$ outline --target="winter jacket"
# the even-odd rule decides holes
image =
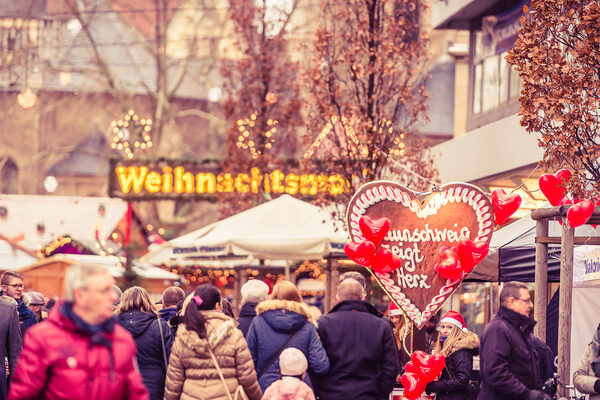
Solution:
[[[236,328],[236,322],[221,312],[216,310],[200,311],[206,319],[207,338],[202,339],[195,331],[188,330],[184,323],[180,325],[172,349],[167,372],[164,400],[228,400],[227,394],[210,354],[210,349],[215,356],[228,388],[229,392],[233,395],[240,384],[250,400],[260,400],[262,393],[257,381],[251,356],[241,332]]]
[[[295,377],[282,377],[282,379],[276,381],[268,387],[263,396],[262,400],[315,400],[314,394],[310,387],[306,383]]]
[[[151,400],[162,400],[164,392],[164,385],[166,373],[165,363],[163,353],[163,342],[165,347],[166,359],[168,361],[173,341],[173,336],[170,328],[164,320],[158,318],[154,313],[144,313],[139,310],[133,310],[121,314],[117,316],[118,323],[132,335],[135,341],[137,349],[136,355],[139,369],[144,383],[149,391]],[[158,323],[160,322],[162,329],[162,342]]]
[[[590,394],[589,400],[600,400],[600,394],[594,390],[594,386],[600,378],[595,373],[592,368],[592,363],[594,359],[593,349],[593,345],[589,344],[587,347],[577,368],[573,375],[573,384],[577,390],[583,393]]]
[[[243,305],[240,311],[239,316],[237,320],[239,325],[237,326],[242,332],[245,337],[253,320],[256,316],[256,307],[258,303],[254,302],[248,302]]]
[[[103,400],[108,399],[149,400],[148,392],[135,365],[136,346],[130,334],[116,323],[112,332],[106,334],[106,338],[112,343],[112,354],[105,345],[92,343],[90,334],[80,329],[60,311],[61,306],[55,306],[51,311],[48,319],[30,328],[25,336],[24,345],[9,391],[9,400]]]
[[[469,389],[469,385],[473,368],[473,356],[478,355],[479,345],[479,339],[475,333],[467,331],[465,335],[453,344],[447,349],[446,364],[440,379],[432,382],[427,385],[427,393],[436,393],[436,400],[461,400],[474,399],[477,394]]]
[[[15,307],[11,305],[0,303],[0,328],[0,352],[2,359],[7,356],[10,374],[14,375],[18,357],[22,347],[22,339],[19,327],[19,321],[18,314]],[[0,375],[0,400],[5,400],[7,397],[7,382],[6,369],[2,367]]]
[[[27,329],[39,322],[35,314],[30,308],[25,305],[22,298],[17,300],[18,308],[17,308],[19,316],[20,325],[23,337]]]
[[[162,319],[164,319],[168,323],[170,319],[176,315],[177,315],[177,308],[175,307],[167,307],[169,308],[164,308],[159,310],[159,314]]]
[[[481,380],[479,400],[519,400],[526,399],[532,390],[541,390],[540,368],[532,333],[535,321],[530,318],[505,307],[501,306],[497,313],[487,326],[481,338],[481,347],[480,368]]]
[[[318,333],[323,343],[331,364],[330,373],[314,378],[315,393],[318,398],[326,400],[372,400],[387,399],[394,386],[399,370],[398,352],[390,323],[386,320],[379,318],[376,308],[364,301],[347,300],[337,304],[329,313],[318,319]]]
[[[293,301],[279,300],[267,300],[258,304],[256,308],[257,316],[253,321],[246,336],[248,346],[255,364],[257,373],[261,371],[268,361],[285,343],[292,334],[299,332],[286,347],[295,347],[302,351],[307,358],[309,371],[320,375],[328,372],[330,364],[326,353],[317,335],[315,326],[308,321],[310,315],[306,307],[301,303]],[[259,383],[263,391],[275,381],[280,379],[278,356],[259,378]],[[311,382],[307,375],[305,381],[310,387]]]

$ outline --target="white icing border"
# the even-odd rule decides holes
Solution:
[[[355,196],[351,199],[350,204],[355,203],[352,210],[348,209],[348,226],[352,240],[356,242],[365,240],[359,227],[359,220],[366,212],[369,207],[383,200],[393,201],[400,203],[414,213],[419,218],[426,218],[437,213],[439,209],[449,203],[456,203],[460,202],[468,204],[476,213],[479,225],[478,235],[473,242],[484,241],[489,243],[493,230],[493,217],[491,204],[482,192],[474,186],[462,183],[450,183],[441,187],[439,192],[430,197],[423,209],[417,199],[411,199],[411,195],[397,187],[388,186],[389,181],[377,181],[381,184],[375,185],[361,193],[362,187],[356,192],[361,195]],[[387,291],[420,329],[436,310],[437,311],[442,304],[461,282],[460,280],[447,280],[446,285],[441,288],[438,295],[434,297],[422,313],[401,291],[388,273],[384,274],[374,272]],[[374,182],[366,184],[371,186]]]

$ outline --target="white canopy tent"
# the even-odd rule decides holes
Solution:
[[[318,259],[330,254],[342,255],[344,246],[348,239],[346,230],[337,228],[329,212],[288,195],[283,195],[275,199],[170,241],[170,260],[191,259],[198,257],[216,257],[251,256],[257,259],[295,260],[310,259]],[[152,262],[153,258],[149,256],[144,258],[144,262]],[[166,250],[162,249],[163,255]]]

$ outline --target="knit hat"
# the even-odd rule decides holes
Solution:
[[[395,302],[391,301],[390,305],[388,310],[389,316],[402,315],[403,313],[403,311],[397,306]]]
[[[45,300],[42,294],[38,292],[32,292],[27,292],[30,297],[30,301],[29,305],[32,306],[38,305],[42,306],[45,305]]]
[[[279,365],[280,371],[282,376],[299,376],[303,374],[307,369],[308,365],[307,360],[303,352],[296,348],[291,347],[283,350],[279,357]]]
[[[444,316],[441,320],[440,323],[449,323],[457,327],[463,331],[466,331],[466,328],[464,319],[462,315],[456,311],[450,310]]]

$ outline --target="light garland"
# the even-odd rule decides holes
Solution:
[[[367,146],[361,144],[355,132],[350,120],[344,116],[341,117],[341,121],[337,115],[332,115],[319,134],[308,149],[304,154],[304,159],[311,159],[315,152],[320,146],[325,138],[331,131],[335,129],[336,125],[340,124],[345,135],[348,140],[351,154],[357,154],[357,149],[363,157],[369,154]]]
[[[149,119],[141,119],[133,110],[129,110],[123,119],[116,120],[111,123],[111,128],[114,135],[111,145],[111,148],[123,151],[129,159],[133,158],[134,152],[152,147],[153,143],[149,134],[151,130],[152,121]]]
[[[45,246],[40,246],[38,249],[37,254],[40,258],[44,257],[48,257],[55,254],[56,250],[57,250],[66,245],[69,245],[75,248],[84,255],[89,253],[85,247],[74,240],[69,236],[61,236],[51,242]]]
[[[257,159],[263,152],[263,150],[256,150],[256,137],[252,137],[251,132],[250,132],[255,125],[259,114],[256,110],[250,117],[243,120],[241,119],[237,121],[237,123],[239,134],[236,146],[239,148],[249,151],[253,159]],[[272,119],[268,119],[266,123],[268,127],[261,135],[264,137],[266,142],[264,146],[265,150],[271,149],[275,139],[274,137],[277,131],[278,120]],[[276,96],[271,93],[268,94],[267,98],[271,95],[275,96],[272,102],[276,101]]]

